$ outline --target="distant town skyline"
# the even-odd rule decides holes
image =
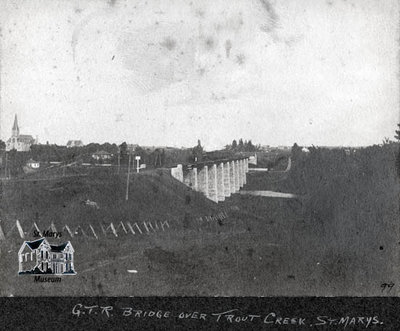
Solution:
[[[311,1],[229,0],[191,2],[180,0],[139,2],[118,0],[102,1],[54,0],[28,1],[13,0],[0,3],[0,58],[0,137],[4,142],[10,137],[14,118],[17,113],[21,132],[39,137],[39,141],[65,145],[68,140],[81,140],[86,144],[91,142],[130,143],[151,146],[193,147],[200,140],[207,150],[222,148],[234,139],[250,139],[256,144],[276,146],[283,145],[363,146],[381,143],[385,136],[394,141],[394,133],[399,121],[398,40],[399,5],[397,1],[355,0]]]

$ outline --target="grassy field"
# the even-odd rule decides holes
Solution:
[[[46,181],[2,181],[0,218],[3,230],[8,233],[17,218],[25,230],[35,221],[40,228],[47,228],[52,221],[58,229],[65,224],[72,226],[92,224],[98,232],[101,224],[124,221],[136,222],[168,220],[170,228],[148,234],[122,234],[117,238],[112,235],[102,236],[98,240],[77,235],[71,238],[64,232],[62,240],[71,240],[75,250],[75,265],[78,275],[64,277],[61,283],[34,283],[32,276],[18,276],[17,252],[23,241],[14,229],[0,245],[0,263],[2,270],[0,277],[0,295],[47,295],[51,296],[66,295],[208,295],[212,296],[257,295],[387,295],[381,288],[382,283],[394,282],[396,285],[389,294],[398,294],[398,251],[400,244],[398,224],[399,216],[399,184],[391,153],[387,150],[382,152],[373,151],[372,159],[362,155],[346,157],[344,162],[329,163],[330,158],[336,159],[337,155],[321,157],[318,153],[294,158],[291,173],[250,173],[245,190],[273,190],[300,194],[298,199],[281,199],[236,195],[217,205],[172,178],[163,170],[133,176],[130,184],[129,201],[125,201],[126,177],[103,172],[93,173],[83,177],[69,177]],[[214,216],[224,211],[228,217],[221,220],[205,220],[205,216]],[[100,209],[91,208],[81,202],[87,199],[97,202]],[[133,269],[138,273],[127,273]]]

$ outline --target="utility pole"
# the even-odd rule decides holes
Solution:
[[[140,156],[136,156],[135,158],[137,162],[137,173],[139,173],[139,164],[141,157]]]
[[[128,201],[129,189],[129,182],[130,172],[131,156],[131,152],[129,152],[128,167],[127,178],[126,189],[126,193],[125,200]]]
[[[5,178],[7,178],[7,174],[8,160],[8,154],[9,153],[5,152],[6,155],[5,160]]]
[[[120,171],[120,151],[121,153],[120,148],[118,145],[118,168],[117,172],[119,175]]]

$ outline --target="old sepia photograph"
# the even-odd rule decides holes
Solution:
[[[177,296],[204,297],[347,296],[364,297],[399,296],[400,292],[400,208],[399,25],[400,5],[397,0],[78,0],[14,0],[0,1],[0,297],[124,297]]]

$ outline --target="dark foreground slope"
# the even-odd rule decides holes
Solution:
[[[0,284],[1,295],[103,295],[258,295],[261,289],[263,293],[278,294],[283,290],[272,283],[274,278],[286,280],[290,272],[288,266],[282,266],[280,261],[287,259],[292,249],[287,241],[291,237],[286,221],[292,223],[296,221],[296,214],[288,208],[285,201],[266,201],[251,197],[254,209],[242,207],[249,204],[248,198],[237,196],[217,205],[200,194],[190,190],[163,171],[133,175],[130,184],[129,201],[125,200],[126,177],[97,173],[89,176],[62,178],[57,180],[15,181],[2,184],[1,225],[8,239],[1,243],[0,262],[2,269]],[[75,262],[76,276],[64,276],[61,283],[35,283],[33,276],[18,276],[17,252],[23,241],[19,236],[15,223],[17,218],[20,222],[28,240],[33,239],[33,221],[42,229],[48,229],[52,222],[59,232],[66,223],[71,229],[82,228],[88,236],[83,235],[79,230],[72,238],[65,230],[61,240],[49,238],[50,242],[70,240],[75,248]],[[100,229],[113,222],[116,228],[120,221],[140,224],[143,233],[125,233],[118,227],[118,238],[109,231],[104,235]],[[166,221],[170,225],[163,230],[145,232],[142,222]],[[96,202],[99,208],[92,207],[83,203],[87,199]],[[90,235],[89,224],[95,229],[98,239]],[[135,269],[138,273],[127,273]]]

